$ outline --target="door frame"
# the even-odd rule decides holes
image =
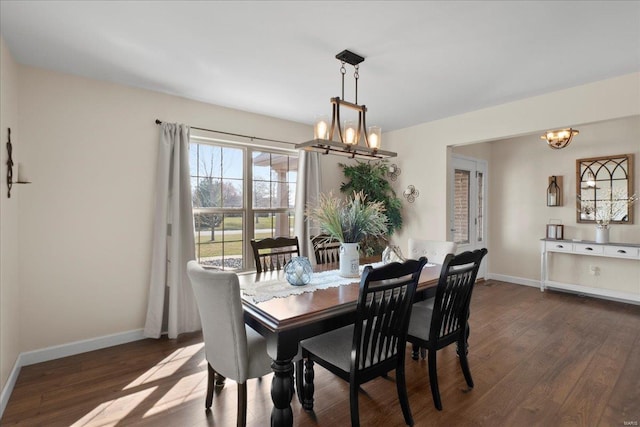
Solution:
[[[458,245],[456,253],[483,248],[488,246],[489,225],[488,210],[489,201],[488,196],[488,161],[451,152],[450,161],[448,171],[448,195],[447,206],[448,218],[447,239],[454,242],[454,218],[455,170],[467,170],[471,172],[470,195],[470,211],[472,215],[470,219],[469,230],[469,234],[470,240],[469,244]],[[482,214],[483,224],[482,242],[477,242],[472,236],[476,236],[477,219],[476,213],[478,209],[477,204],[478,196],[476,191],[477,187],[477,173],[483,173],[483,207]],[[487,260],[481,264],[478,274],[478,278],[487,277]]]

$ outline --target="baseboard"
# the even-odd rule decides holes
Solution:
[[[609,300],[631,304],[640,305],[640,295],[626,292],[597,288],[588,287],[580,285],[562,283],[551,281],[547,281],[546,284],[545,289],[556,290],[582,295],[587,295]]]
[[[528,286],[540,288],[540,281],[524,278],[518,277],[491,273],[487,275],[488,279],[507,282]]]
[[[7,381],[0,394],[0,419],[3,415],[5,409],[7,405],[12,392],[17,380],[22,365],[21,362],[21,355],[19,355],[8,377]]]
[[[567,292],[582,295],[586,295],[614,301],[633,304],[640,305],[640,295],[631,293],[604,289],[600,288],[594,288],[580,285],[559,283],[551,281],[546,281],[546,289]],[[498,274],[489,274],[487,279],[490,279],[539,288],[541,283],[537,280],[535,280]]]
[[[137,329],[135,330],[88,339],[26,352],[19,354],[7,381],[0,394],[0,419],[3,414],[21,369],[21,367],[74,355],[140,340],[145,338],[143,329]]]

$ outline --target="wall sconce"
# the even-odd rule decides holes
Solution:
[[[8,191],[7,195],[9,199],[11,196],[11,191],[13,184],[28,184],[30,183],[26,177],[24,170],[24,167],[20,164],[16,164],[16,181],[13,180],[14,174],[14,167],[15,163],[13,162],[12,155],[11,130],[12,129],[8,128],[8,140],[6,144],[7,149],[8,153],[7,168],[7,179]]]
[[[555,130],[544,132],[546,133],[539,138],[546,140],[550,148],[555,149],[561,149],[567,147],[570,143],[575,135],[579,134],[578,130],[570,128]]]
[[[553,207],[562,206],[562,176],[550,176],[549,179],[549,183],[547,189],[547,206]]]
[[[419,192],[413,185],[409,185],[403,192],[403,196],[406,198],[409,203],[413,203],[418,196],[419,196]]]
[[[392,181],[396,181],[398,176],[401,174],[401,170],[396,164],[392,164],[388,166],[387,174],[391,180]]]

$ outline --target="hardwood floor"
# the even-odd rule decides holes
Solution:
[[[429,387],[426,360],[413,361],[407,348],[407,380],[411,407],[416,426],[547,426],[564,425],[609,426],[637,425],[640,421],[640,306],[583,297],[493,281],[476,284],[472,303],[469,362],[475,385],[474,390],[468,391],[455,354],[455,345],[438,352],[440,390],[444,409],[441,413],[434,408]],[[27,426],[234,426],[236,418],[236,385],[231,380],[215,398],[211,414],[204,411],[206,368],[200,334],[192,334],[176,340],[146,340],[25,367],[21,372],[0,424]],[[347,384],[321,368],[316,367],[315,413],[306,413],[293,398],[294,422],[296,426],[349,426],[349,401]],[[362,426],[400,426],[404,423],[396,392],[394,376],[365,383],[360,394],[360,414]],[[249,380],[247,426],[269,426],[271,375],[259,380]]]

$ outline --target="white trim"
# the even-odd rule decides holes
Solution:
[[[535,280],[524,278],[518,277],[499,274],[490,273],[487,275],[488,279],[507,282],[521,285],[534,287],[539,288],[540,284],[539,280]]]
[[[640,305],[640,294],[610,290],[606,289],[589,287],[581,285],[569,284],[550,281],[545,281],[545,289],[550,289],[578,294],[588,295],[614,301],[633,304]],[[535,280],[499,274],[488,274],[489,279],[501,281],[538,288],[540,287],[540,280]]]
[[[22,365],[21,360],[21,355],[19,355],[8,377],[7,381],[0,394],[0,419],[3,415],[6,407],[15,385]]]
[[[137,329],[135,330],[83,340],[32,351],[20,353],[23,361],[22,366],[26,366],[47,361],[100,349],[139,340],[144,339],[143,329]]]
[[[620,302],[629,303],[640,305],[640,294],[618,291],[608,289],[587,287],[582,285],[570,284],[551,281],[545,281],[545,289],[550,289],[561,290],[579,294],[583,294],[590,295],[606,299]]]
[[[9,376],[7,381],[0,394],[0,418],[2,416],[14,387],[22,367],[34,364],[105,348],[145,339],[143,328],[89,339],[88,339],[26,352],[20,353]]]

